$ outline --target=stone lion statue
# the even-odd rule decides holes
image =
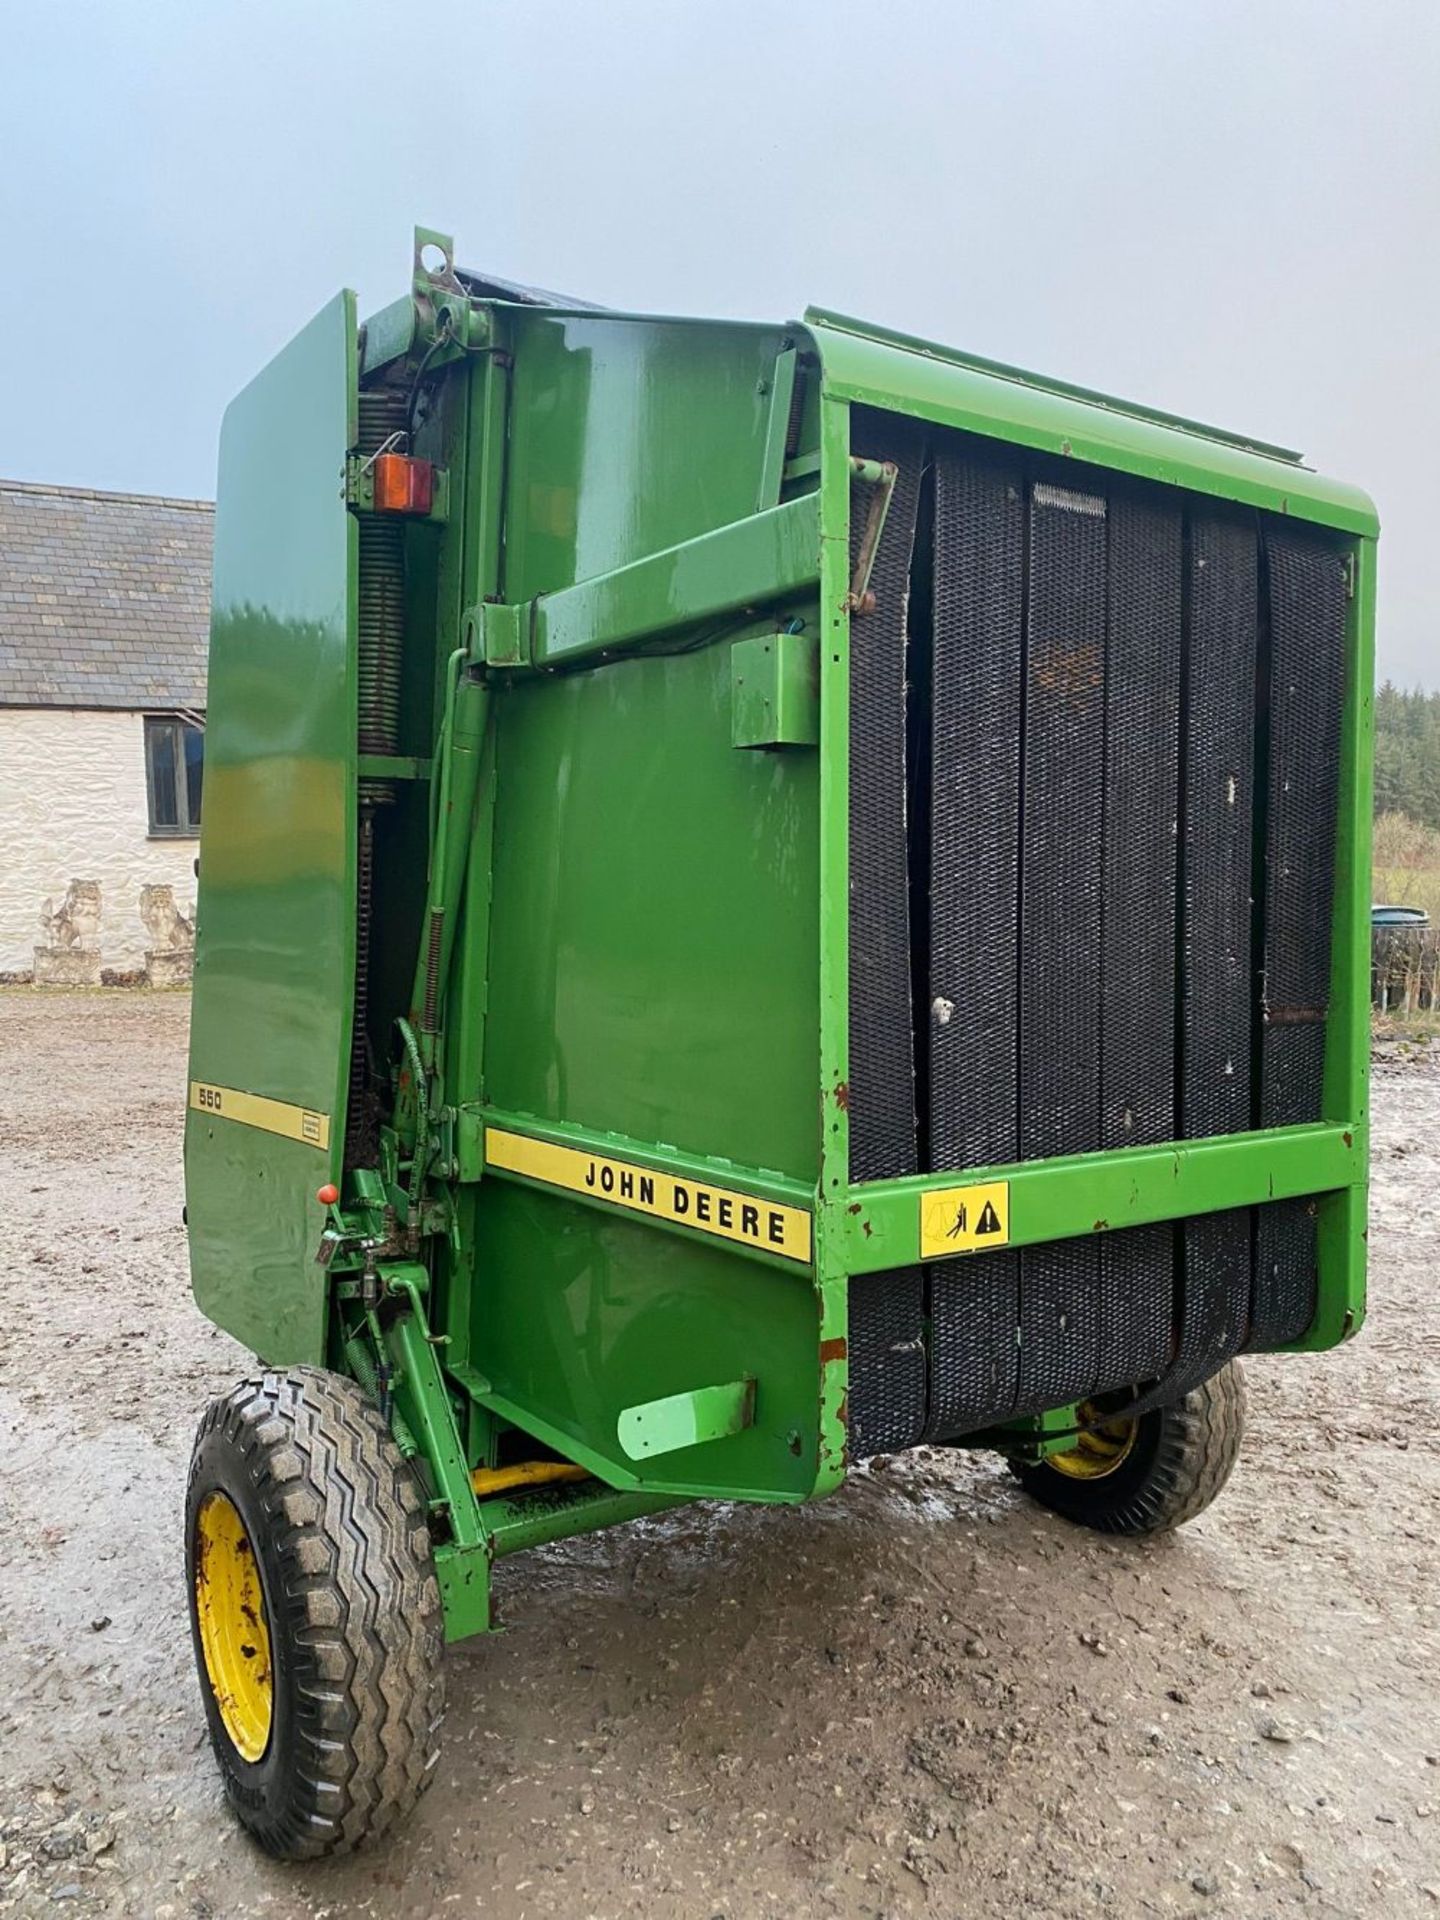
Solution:
[[[152,952],[193,949],[194,941],[193,906],[189,916],[181,913],[175,902],[173,889],[169,884],[143,885],[140,895],[139,914],[149,934]]]
[[[39,915],[49,947],[70,950],[92,951],[98,946],[97,936],[102,916],[101,889],[98,882],[72,879],[57,910],[51,898],[45,899]]]

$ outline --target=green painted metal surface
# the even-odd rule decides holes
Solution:
[[[481,1507],[482,1519],[492,1543],[493,1557],[499,1558],[581,1533],[649,1516],[684,1503],[676,1498],[616,1491],[591,1482],[575,1488],[560,1488],[548,1493],[487,1501]]]
[[[755,1380],[750,1378],[739,1381],[699,1387],[621,1410],[616,1428],[624,1451],[632,1460],[643,1460],[737,1435],[754,1422]]]
[[[1006,1182],[1009,1188],[1008,1246],[1030,1245],[1305,1195],[1337,1192],[1365,1179],[1366,1147],[1351,1126],[1304,1126],[1156,1146],[1033,1161],[1005,1167],[962,1170],[967,1184]],[[920,1209],[926,1194],[958,1184],[953,1173],[866,1184],[853,1190],[855,1199],[841,1207],[838,1224],[850,1273],[879,1272],[920,1260]]]
[[[1301,1347],[1333,1346],[1363,1316],[1368,1006],[1368,844],[1375,521],[1369,502],[1272,448],[817,312],[804,325],[748,327],[467,299],[448,267],[370,325],[368,373],[423,383],[415,448],[445,470],[447,519],[410,531],[402,750],[362,771],[396,787],[378,867],[371,1045],[396,1074],[373,1169],[340,1165],[354,962],[355,758],[354,515],[340,495],[355,424],[356,340],[348,295],[318,318],[231,409],[223,443],[192,1079],[327,1116],[327,1151],[199,1108],[189,1116],[187,1163],[195,1288],[203,1308],[267,1358],[344,1364],[385,1404],[426,1470],[450,1637],[486,1627],[494,1556],[699,1496],[797,1502],[831,1490],[845,1472],[849,1278],[916,1261],[925,1193],[972,1177],[1009,1179],[1012,1246],[1302,1194],[1319,1195],[1321,1308]],[[1335,528],[1353,541],[1356,589],[1350,625],[1323,1125],[851,1188],[847,1174],[850,408],[860,402]],[[582,1487],[477,1502],[468,1470],[540,1449],[577,1461],[597,1478]],[[496,1132],[561,1153],[571,1183],[486,1150]],[[330,1268],[312,1261],[324,1220],[312,1193],[326,1175],[345,1180]],[[762,1208],[784,1211],[804,1245],[766,1243]],[[378,1271],[360,1279],[365,1237],[379,1243]]]
[[[754,749],[819,745],[819,680],[818,637],[811,633],[780,631],[735,642],[731,649],[732,708],[732,742],[737,748]]]
[[[825,1469],[817,1439],[821,1373],[815,1288],[808,1268],[785,1270],[698,1239],[682,1241],[630,1216],[601,1211],[534,1187],[494,1179],[477,1190],[472,1351],[484,1356],[485,1404],[620,1487],[675,1494],[792,1502],[811,1496]],[[758,1382],[753,1423],[735,1434],[651,1459],[632,1458],[619,1439],[618,1422],[626,1408],[754,1374]]]
[[[659,1144],[652,1139],[552,1122],[487,1106],[474,1113],[462,1109],[462,1117],[595,1156],[601,1156],[635,1166],[667,1170],[687,1181],[722,1189],[740,1189],[760,1201],[791,1209],[809,1209],[814,1199],[814,1179],[790,1176],[721,1157],[710,1157]],[[484,1161],[479,1125],[474,1132],[463,1137],[474,1146],[461,1163],[456,1176],[461,1180],[515,1180],[532,1185],[523,1172]],[[690,1240],[706,1237],[692,1219],[654,1217],[651,1225]],[[788,1269],[794,1263],[762,1237],[756,1239],[751,1255]],[[610,1212],[619,1202],[599,1188],[573,1194],[584,1204]]]
[[[353,986],[356,714],[354,625],[355,528],[339,491],[345,455],[355,438],[356,338],[354,297],[346,292],[326,307],[229,407],[221,434],[206,739],[206,800],[201,840],[190,1080],[257,1095],[325,1116],[330,1127],[327,1151],[192,1106],[187,1116],[186,1167],[191,1271],[196,1298],[210,1317],[269,1362],[318,1361],[326,1350],[325,1276],[311,1262],[323,1219],[313,1192],[340,1171]]]
[[[1221,428],[989,358],[967,352],[894,329],[819,308],[809,308],[806,317],[811,327],[824,327],[876,345],[901,349],[966,371],[1021,386],[1165,428],[1189,434],[1294,465],[1304,464],[1301,452]],[[843,383],[847,376],[844,367],[830,363],[831,383]],[[896,373],[892,393],[897,397],[906,391],[906,376]]]
[[[1364,1322],[1366,1301],[1368,1165],[1370,1121],[1371,880],[1373,799],[1376,546],[1372,539],[1356,543],[1353,593],[1347,628],[1347,679],[1341,731],[1330,1008],[1327,1023],[1323,1108],[1328,1118],[1348,1125],[1356,1139],[1358,1160],[1353,1183],[1321,1200],[1318,1217],[1321,1288],[1315,1319],[1296,1350],[1321,1350],[1353,1335]]]
[[[807,325],[824,362],[827,393],[839,400],[883,408],[1210,495],[1306,519],[1371,538],[1379,531],[1374,503],[1361,490],[1326,479],[1296,463],[1298,456],[1168,415],[1132,407],[1097,394],[954,353],[948,349],[816,310],[807,313]]]
[[[1013,1459],[1028,1464],[1074,1448],[1081,1410],[1077,1402],[1046,1410],[1038,1415],[1013,1421],[976,1437],[981,1444],[998,1446]]]
[[[691,652],[618,662],[601,670],[503,686],[495,693],[497,766],[485,1097],[510,1112],[632,1136],[811,1181],[817,1171],[815,1026],[795,1013],[816,998],[819,903],[816,890],[817,756],[736,753],[731,743],[731,666],[725,645]]]
[[[794,336],[794,329],[513,309],[508,316],[514,364],[511,396],[504,599],[517,602],[574,585],[736,522],[753,513],[765,463],[775,357]]]
[[[680,635],[701,622],[721,620],[760,604],[773,604],[813,586],[818,573],[818,524],[814,499],[804,497],[769,509],[591,581],[537,599],[530,655],[536,665],[557,665],[645,641]]]

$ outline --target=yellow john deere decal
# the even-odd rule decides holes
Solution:
[[[487,1126],[485,1150],[487,1164],[622,1207],[808,1264],[811,1257],[811,1215],[807,1210],[545,1141]]]
[[[326,1150],[330,1141],[330,1118],[327,1114],[238,1090],[193,1080],[190,1085],[189,1105],[192,1109],[266,1131]]]
[[[1001,1247],[1009,1241],[1009,1182],[1001,1181],[930,1191],[920,1197],[920,1256],[932,1257]]]

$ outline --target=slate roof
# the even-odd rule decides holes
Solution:
[[[0,706],[148,709],[204,708],[214,511],[211,503],[0,480]]]

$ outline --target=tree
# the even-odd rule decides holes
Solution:
[[[1432,829],[1440,829],[1440,694],[1400,689],[1388,680],[1377,690],[1375,705],[1375,814],[1402,813]]]

